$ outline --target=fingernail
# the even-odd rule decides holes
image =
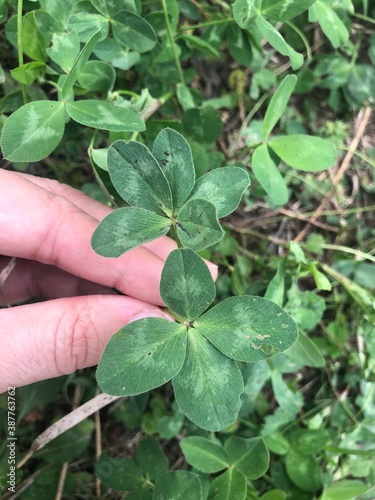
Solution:
[[[159,310],[145,310],[138,313],[133,316],[129,319],[129,323],[140,319],[143,319],[151,317],[165,319],[170,321],[174,321],[174,319],[169,315]]]

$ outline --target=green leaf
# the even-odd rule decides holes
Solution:
[[[184,113],[182,120],[182,124],[185,134],[189,136],[194,141],[200,143],[209,144],[215,142],[222,132],[223,127],[220,116],[217,110],[210,106],[207,106],[200,109],[191,109]]]
[[[182,369],[172,380],[177,404],[189,419],[201,428],[212,431],[218,431],[229,426],[237,417],[241,405],[240,396],[243,390],[243,382],[240,370],[234,361],[224,356],[193,328],[188,331],[188,345],[186,358]]]
[[[270,155],[268,147],[266,144],[262,144],[255,149],[252,156],[251,165],[255,176],[272,201],[276,205],[282,205],[286,203],[289,197],[287,187],[278,167]]]
[[[169,254],[162,271],[160,286],[160,294],[167,306],[179,315],[189,321],[194,321],[201,313],[205,311],[215,298],[215,285],[207,265],[196,253],[189,249],[181,249],[173,251]]]
[[[186,327],[160,318],[146,318],[130,323],[113,336],[108,343],[100,360],[96,374],[97,380],[103,391],[113,395],[133,395],[140,394],[164,384],[178,373],[183,365],[186,353]]]
[[[95,466],[95,474],[101,481],[106,488],[113,488],[120,491],[128,491],[144,482],[144,476],[133,458],[111,458],[105,450],[101,455],[99,460]]]
[[[300,134],[278,137],[268,142],[269,147],[289,166],[305,171],[311,172],[315,172],[327,169],[333,166],[335,162],[337,154],[335,146],[329,141],[318,137]]]
[[[227,451],[219,444],[203,437],[195,436],[191,436],[180,441],[180,446],[187,462],[196,469],[207,474],[212,474],[230,466],[230,460]]]
[[[325,361],[322,355],[319,350],[313,342],[305,335],[301,333],[296,343],[289,349],[287,353],[288,358],[296,361],[304,366],[309,366],[314,367],[321,368],[325,366]]]
[[[253,58],[252,46],[248,36],[246,32],[233,23],[232,23],[227,26],[226,33],[228,49],[230,56],[236,61],[243,66],[247,67],[251,65]]]
[[[321,0],[317,0],[310,8],[309,13],[309,19],[312,23],[318,21],[324,33],[330,41],[334,48],[338,48],[346,43],[349,38],[349,33],[345,25],[329,4]]]
[[[236,22],[241,29],[248,29],[252,23],[259,14],[260,7],[261,9],[262,0],[237,0],[232,4],[233,12],[233,16]]]
[[[149,23],[136,14],[130,11],[123,10],[114,16],[111,21],[113,34],[114,38],[119,44],[141,53],[152,50],[156,44],[156,36],[153,29]]]
[[[137,449],[135,455],[136,460],[145,477],[149,481],[154,481],[168,470],[169,466],[169,461],[167,457],[156,440],[151,437],[147,437],[142,440]]]
[[[183,245],[197,251],[212,245],[219,241],[223,237],[224,233],[220,225],[217,220],[217,212],[215,206],[211,203],[205,200],[198,199],[190,201],[184,205],[178,213],[177,222],[177,231],[178,237]]]
[[[132,110],[120,107],[104,101],[94,100],[81,100],[67,103],[67,111],[70,117],[75,121],[83,125],[98,129],[119,132],[127,131],[136,132],[146,129],[144,123]]]
[[[374,67],[368,64],[358,64],[353,67],[352,65],[349,75],[347,87],[345,89],[345,95],[353,102],[355,106],[362,106],[368,102],[372,101],[375,94],[375,71]]]
[[[131,205],[139,207],[164,215],[166,213],[171,216],[172,210],[172,197],[170,187],[168,182],[158,163],[147,147],[138,142],[132,141],[127,143],[123,141],[115,141],[108,150],[108,165],[110,176],[114,186],[122,198]]]
[[[184,204],[193,188],[195,180],[195,173],[191,150],[189,145],[182,135],[170,128],[166,128],[159,133],[155,140],[152,152],[169,183],[171,190],[173,202],[173,206],[174,214]]]
[[[119,12],[124,9],[124,4],[126,9],[128,9],[130,4],[134,2],[126,0],[91,0],[92,5],[105,17],[113,17]]]
[[[179,103],[184,111],[186,111],[190,109],[195,108],[196,104],[195,103],[194,98],[188,86],[185,85],[181,83],[178,83],[176,89],[176,93]]]
[[[214,57],[219,58],[219,52],[209,43],[203,39],[193,35],[182,34],[179,38],[185,41],[187,46],[191,49],[195,49],[204,55],[210,55]]]
[[[35,12],[31,11],[26,14],[23,19],[22,32],[22,36],[23,50],[30,58],[40,62],[46,62],[47,58],[46,47],[47,49],[48,44],[44,36],[39,29],[37,23],[36,24]]]
[[[290,433],[288,435],[288,439],[292,448],[296,451],[304,455],[313,454],[318,452],[325,446],[328,441],[330,437],[330,432],[325,429],[320,429],[312,430],[299,428],[301,429],[295,429]]]
[[[75,30],[79,37],[81,43],[85,43],[90,41],[91,37],[97,32],[101,32],[101,38],[104,39],[108,36],[109,20],[98,13],[93,9],[93,12],[87,12],[83,11],[72,14],[69,18],[68,27],[67,25],[68,30]],[[87,2],[81,2],[85,5],[91,5]]]
[[[309,263],[308,262],[304,253],[300,245],[295,241],[291,241],[290,244],[290,250],[294,255],[299,263],[300,262],[301,262],[307,265]]]
[[[107,38],[97,44],[94,50],[94,54],[100,59],[105,62],[109,63],[116,68],[119,68],[125,71],[129,70],[132,67],[140,60],[140,54],[137,52],[132,52],[125,48],[119,45],[117,41],[111,38]]]
[[[320,500],[352,500],[358,497],[368,491],[368,486],[362,482],[355,480],[341,480],[324,489],[322,496],[321,495]]]
[[[286,500],[287,496],[287,492],[280,490],[282,489],[272,489],[274,490],[270,490],[265,493],[258,499],[262,500]]]
[[[247,485],[246,480],[243,474],[235,469],[230,468],[222,474],[214,479],[210,485],[208,500],[246,500]]]
[[[10,71],[13,78],[19,82],[25,85],[31,85],[43,71],[46,65],[42,62],[31,62],[22,65]]]
[[[84,67],[81,72],[78,78],[78,82],[81,86],[90,91],[101,92],[110,92],[113,88],[116,78],[116,74],[114,69],[111,65],[104,62],[98,61],[89,61]]]
[[[192,192],[189,198],[189,201],[193,199],[202,199],[210,202],[216,207],[218,218],[224,217],[235,210],[238,206],[244,192],[250,184],[249,176],[244,169],[237,167],[223,167],[213,170],[207,173],[198,179],[195,184]]]
[[[80,49],[80,41],[77,33],[74,29],[68,33],[58,34],[54,32],[52,39],[52,46],[46,50],[50,58],[62,68],[64,72],[68,73],[72,68],[79,53]]]
[[[274,22],[283,22],[288,21],[298,16],[307,10],[316,0],[263,0],[262,2],[261,15]]]
[[[302,406],[304,401],[302,394],[298,391],[295,392],[291,390],[283,379],[281,374],[279,371],[273,370],[271,374],[272,387],[274,392],[275,397],[280,407],[285,411],[289,413],[294,414],[298,412]]]
[[[118,257],[124,253],[133,249],[140,245],[158,238],[164,235],[168,232],[171,222],[167,219],[147,210],[136,207],[126,207],[117,209],[106,216],[94,231],[91,241],[92,246],[97,254],[107,257]]]
[[[1,145],[4,157],[10,161],[15,162],[35,162],[43,159],[53,152],[60,142],[63,136],[65,125],[65,118],[64,103],[45,100],[43,101],[34,101],[23,106],[9,116],[4,125],[1,138]]]
[[[288,292],[288,297],[289,299],[285,307],[286,311],[291,315],[301,329],[305,331],[310,331],[316,326],[321,319],[325,310],[326,306],[325,300],[321,297],[310,291],[301,291],[295,283],[293,284]]]
[[[225,443],[224,447],[230,458],[230,465],[252,480],[258,479],[260,477],[267,471],[269,464],[269,454],[266,446],[262,438],[258,437],[245,439],[237,436],[231,436]]]
[[[269,135],[283,114],[285,110],[290,97],[292,94],[297,82],[297,75],[288,75],[283,80],[272,97],[266,111],[262,126],[262,139],[266,141]]]
[[[39,0],[39,4],[43,10],[50,14],[53,19],[60,22],[62,26],[66,27],[65,26],[67,22],[71,12],[73,6],[77,3],[76,0],[65,0],[62,3],[61,0]]]
[[[302,455],[292,450],[289,450],[286,456],[286,470],[289,477],[293,482],[295,484],[304,491],[313,492],[317,491],[321,486],[321,473],[320,468],[316,461],[312,455]]]
[[[61,97],[63,100],[66,99],[69,93],[76,81],[80,73],[87,62],[96,44],[102,36],[101,31],[96,31],[88,41],[76,59],[68,76],[65,80],[63,86],[61,90]]]
[[[255,22],[261,34],[270,44],[274,48],[283,55],[289,57],[293,70],[299,69],[303,63],[303,56],[295,51],[285,40],[279,32],[267,21],[262,17],[258,16],[255,21]]]
[[[270,300],[279,306],[282,307],[284,303],[285,289],[285,269],[286,259],[281,259],[278,264],[277,274],[272,278],[267,287],[266,293],[264,294],[264,298]]]
[[[296,342],[298,335],[297,326],[289,315],[281,308],[274,303],[261,297],[251,296],[236,296],[225,300],[215,306],[194,322],[195,329],[205,337],[218,349],[227,356],[238,361],[253,362],[262,360],[283,352]]]
[[[152,498],[154,500],[185,500],[189,498],[196,500],[203,500],[201,482],[197,476],[191,472],[182,470],[170,471],[161,476],[156,482]]]

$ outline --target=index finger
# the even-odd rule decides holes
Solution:
[[[159,290],[159,286],[164,260],[148,249],[140,247],[116,259],[102,257],[96,254],[91,246],[91,237],[98,223],[97,219],[88,214],[68,199],[48,191],[16,173],[0,170],[0,254],[25,258],[56,266],[70,273],[90,281],[118,289],[125,294],[154,304],[163,305]]]

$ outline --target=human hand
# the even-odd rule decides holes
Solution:
[[[97,364],[104,348],[110,337],[126,324],[140,318],[152,316],[170,319],[158,306],[164,306],[159,291],[161,272],[166,258],[176,245],[171,239],[164,237],[144,245],[116,259],[101,257],[94,252],[90,243],[92,234],[98,223],[111,209],[88,197],[80,191],[52,180],[35,177],[30,175],[0,170],[0,271],[6,267],[12,257],[17,257],[16,264],[0,291],[0,306],[19,303],[33,297],[52,299],[48,301],[0,309],[0,394],[10,386],[19,386],[73,372],[77,369]],[[213,277],[217,275],[216,266],[209,264]],[[127,296],[113,294],[110,288],[115,288]]]

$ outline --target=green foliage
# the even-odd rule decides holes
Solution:
[[[85,420],[38,452],[16,475],[17,495],[23,498],[51,498],[62,486],[61,466],[71,461],[63,487],[63,498],[91,498],[98,494],[99,479],[103,498],[154,499],[372,500],[375,495],[374,373],[375,369],[373,218],[374,154],[371,119],[355,147],[353,141],[375,101],[375,11],[372,2],[344,0],[249,0],[221,1],[161,0],[156,2],[113,0],[22,2],[0,0],[1,42],[1,144],[5,167],[35,173],[73,185],[115,209],[97,225],[91,244],[99,255],[113,258],[167,234],[175,239],[179,248],[167,256],[159,289],[172,321],[148,317],[125,326],[110,339],[95,374],[93,368],[60,378],[17,389],[18,457],[23,457],[40,431],[65,414],[74,389],[82,404],[96,395],[97,381],[104,391],[126,397],[100,416],[105,450],[95,465],[93,442],[94,420]],[[6,395],[0,397],[0,490],[7,498]],[[351,150],[348,174],[336,181],[347,148]],[[219,276],[215,285],[204,258],[219,264]],[[307,237],[303,232],[305,222],[310,224]]]

